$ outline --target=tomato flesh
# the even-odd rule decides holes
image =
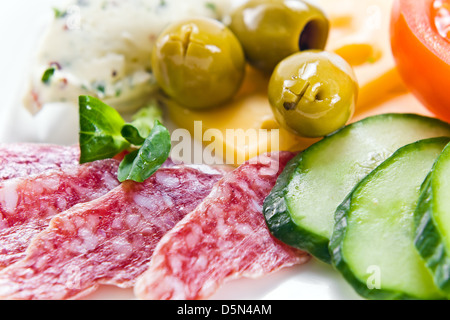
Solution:
[[[391,40],[392,50],[399,72],[408,88],[430,111],[443,120],[450,122],[450,46],[449,29],[450,24],[449,19],[450,0],[395,0],[392,12],[391,29]]]

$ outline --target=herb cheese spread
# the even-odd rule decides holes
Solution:
[[[202,16],[220,19],[220,14],[228,4],[227,0],[72,0],[63,8],[54,8],[55,17],[41,43],[31,75],[30,83],[24,99],[25,106],[33,113],[38,112],[46,103],[65,102],[77,103],[79,95],[91,95],[99,98],[122,112],[134,111],[145,104],[147,100],[158,87],[151,71],[150,55],[157,37],[168,24],[181,19],[196,16]]]

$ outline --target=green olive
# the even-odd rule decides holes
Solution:
[[[305,137],[322,137],[334,132],[345,125],[354,113],[359,87],[354,72],[348,63],[336,54],[325,51],[310,50],[294,54],[283,60],[275,69],[269,82],[268,97],[275,117],[281,126],[298,135]]]
[[[327,42],[329,30],[329,23],[323,12],[319,8],[300,0],[251,0],[232,11],[229,27],[236,35],[242,44],[247,60],[255,67],[268,73],[272,72],[276,65],[286,57],[299,51],[314,49],[323,50]]]
[[[245,73],[245,56],[241,44],[232,32],[223,24],[219,21],[207,18],[196,18],[178,22],[171,25],[159,36],[152,54],[152,69],[156,79],[164,92],[170,97],[181,105],[189,108],[202,109],[218,106],[233,97],[240,87]]]

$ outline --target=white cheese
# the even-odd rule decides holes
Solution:
[[[228,0],[72,0],[63,8],[55,9],[55,18],[42,41],[31,75],[30,84],[24,99],[25,106],[33,113],[38,112],[46,103],[66,102],[77,103],[79,95],[87,94],[99,97],[121,111],[132,111],[142,106],[157,87],[151,72],[150,54],[157,37],[168,24],[181,19],[196,16],[204,16],[219,19],[222,11],[228,4]],[[54,73],[43,82],[43,74],[53,67]]]

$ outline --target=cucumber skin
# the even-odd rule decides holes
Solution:
[[[263,213],[268,227],[272,235],[279,240],[286,244],[309,253],[318,259],[328,264],[332,264],[332,259],[329,250],[329,239],[318,235],[296,224],[291,217],[291,214],[287,205],[286,200],[287,187],[293,177],[292,176],[298,169],[302,158],[303,152],[292,159],[288,164],[278,179],[274,188],[265,201],[263,207]],[[435,126],[450,127],[449,124],[436,118],[427,117],[415,114],[395,114],[387,113],[366,118],[352,124],[346,126],[324,138],[324,140],[332,137],[341,132],[345,131],[354,126],[358,126],[368,121],[372,121],[378,118],[384,118],[389,119],[399,117],[406,117],[416,119],[423,119],[429,122]],[[321,146],[320,141],[310,147],[306,151],[310,151]]]
[[[434,199],[432,187],[432,171],[428,176],[422,187],[422,192],[420,196],[418,204],[414,213],[414,217],[416,229],[415,239],[414,243],[419,253],[425,261],[427,266],[432,272],[436,285],[445,293],[450,296],[450,258],[447,253],[445,245],[438,230],[435,225],[433,218],[433,201]]]
[[[347,222],[346,218],[350,210],[351,200],[351,193],[344,202],[336,209],[335,219],[336,219],[334,232],[329,244],[329,249],[333,266],[339,271],[349,284],[351,284],[354,289],[360,296],[370,300],[416,300],[418,299],[404,293],[386,290],[372,290],[368,288],[368,286],[355,276],[351,269],[347,264],[341,252],[342,248],[342,243],[345,237]],[[361,181],[364,182],[365,179]]]
[[[337,209],[335,213],[335,224],[332,236],[329,243],[329,251],[331,256],[332,264],[343,276],[346,280],[360,296],[370,300],[420,300],[417,297],[398,291],[383,289],[372,290],[368,288],[367,284],[362,282],[360,279],[355,276],[342,253],[343,242],[346,234],[347,218],[351,209],[351,202],[353,194],[356,190],[368,180],[369,180],[376,170],[383,170],[385,166],[389,163],[389,159],[393,158],[403,151],[405,149],[401,148],[381,164],[371,173],[361,180],[340,206]],[[410,145],[411,146],[422,142],[419,141]],[[433,299],[436,300],[447,300],[443,297],[440,299]],[[446,139],[444,138],[436,138],[430,140],[442,139]],[[424,183],[422,186],[426,183],[426,179]]]
[[[265,200],[263,206],[263,211],[266,223],[273,236],[286,244],[299,249],[304,250],[326,263],[331,264],[331,257],[328,250],[329,239],[317,235],[297,225],[291,218],[291,214],[286,202],[287,187],[298,167],[298,163],[301,159],[303,153],[300,153],[289,162],[282,173],[279,177],[275,186],[270,194]]]

